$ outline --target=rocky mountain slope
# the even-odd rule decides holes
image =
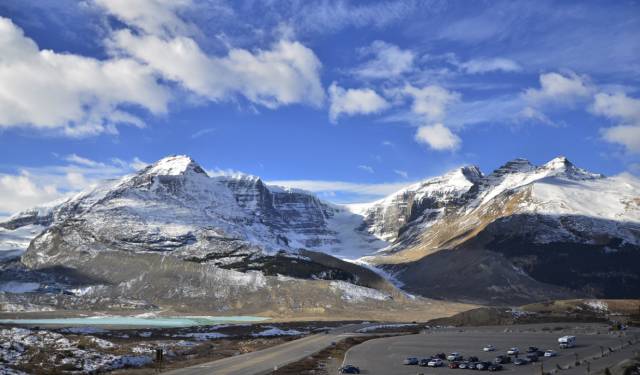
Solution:
[[[363,212],[366,218],[382,213],[391,213],[399,207],[403,207],[406,223],[396,230],[390,227],[392,244],[380,254],[367,259],[391,272],[412,292],[433,297],[485,302],[521,302],[578,295],[592,295],[622,298],[640,296],[640,181],[629,175],[607,177],[589,172],[577,167],[562,156],[538,167],[522,159],[512,160],[488,175],[464,174],[465,169],[448,174],[449,180],[435,195],[441,197],[434,203],[428,182],[374,203]],[[375,234],[381,231],[380,226],[368,225],[362,229]],[[445,194],[455,190],[454,198]]]
[[[640,181],[630,175],[607,177],[580,169],[561,156],[539,167],[517,158],[485,176],[477,167],[467,166],[408,187],[381,200],[365,205],[341,206],[322,201],[309,192],[272,186],[253,176],[239,174],[211,177],[188,156],[167,157],[139,172],[104,184],[65,200],[16,214],[0,225],[0,286],[13,281],[13,291],[28,289],[27,293],[0,292],[6,306],[44,305],[77,308],[88,300],[106,305],[195,306],[204,310],[319,312],[349,310],[354,303],[380,310],[420,309],[428,301],[407,297],[397,286],[416,295],[460,301],[503,304],[583,296],[612,297],[640,297]],[[53,298],[46,289],[64,291]]]
[[[313,250],[334,253],[345,251],[344,244],[349,245],[349,251],[380,242],[372,236],[352,230],[346,235],[335,230],[336,224],[356,216],[343,209],[321,201],[313,195],[300,191],[267,186],[259,178],[245,175],[211,177],[193,160],[182,155],[163,159],[139,172],[116,181],[109,181],[96,188],[55,204],[18,213],[2,224],[5,245],[16,245],[6,257],[20,253],[20,246],[29,245],[19,261],[3,262],[0,283],[13,283],[13,290],[3,294],[6,306],[42,305],[75,308],[86,306],[86,301],[108,308],[167,306],[200,310],[315,314],[344,309],[354,303],[380,310],[393,310],[391,305],[420,307],[425,301],[415,302],[374,271]],[[19,289],[28,293],[10,293]],[[29,234],[36,236],[29,242]]]

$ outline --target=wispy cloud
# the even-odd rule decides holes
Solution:
[[[193,133],[191,136],[192,139],[195,139],[205,135],[216,131],[216,128],[205,128]]]
[[[370,57],[369,60],[352,70],[355,75],[361,78],[368,79],[392,79],[412,70],[415,57],[415,54],[409,50],[404,50],[395,45],[378,40],[373,42],[371,45],[360,49],[360,53],[366,57]]]
[[[370,183],[372,184],[337,181],[314,180],[275,180],[267,182],[272,185],[296,188],[317,193],[325,193],[329,192],[336,193],[349,193],[354,195],[353,198],[363,200],[382,197],[391,194],[416,182]]]
[[[374,168],[368,165],[358,165],[358,168],[364,171],[369,173],[373,173],[375,172]]]
[[[399,176],[405,179],[409,178],[408,177],[408,172],[403,170],[395,169],[394,168],[394,173],[395,173]]]

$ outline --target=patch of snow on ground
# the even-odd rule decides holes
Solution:
[[[597,300],[591,300],[586,302],[585,303],[585,304],[595,310],[605,312],[609,310],[608,305],[605,301]]]
[[[375,289],[360,286],[356,285],[343,281],[332,281],[330,284],[330,288],[335,291],[338,291],[342,293],[342,299],[351,302],[361,302],[367,299],[371,299],[383,301],[389,299],[390,295]]]
[[[275,327],[273,327],[258,333],[253,333],[252,336],[257,337],[283,336],[292,336],[301,335],[305,333],[303,332],[292,329],[287,330],[283,330],[279,328]]]
[[[197,341],[204,341],[222,338],[228,337],[228,335],[216,332],[194,332],[192,333],[180,334],[179,337],[188,337],[192,338]]]
[[[356,332],[363,333],[374,331],[378,329],[397,328],[408,327],[413,326],[417,326],[417,324],[409,323],[402,324],[400,323],[398,324],[384,324],[371,326],[362,328],[357,330]]]

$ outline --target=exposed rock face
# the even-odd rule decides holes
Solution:
[[[482,174],[477,167],[472,166],[454,170],[443,176],[430,179],[408,187],[381,200],[373,203],[364,211],[364,222],[362,228],[375,235],[390,242],[399,243],[409,238],[438,220],[451,210],[457,208],[461,204],[460,197],[464,194],[482,178]]]
[[[176,297],[189,299],[218,283],[220,291],[240,276],[255,273],[268,280],[255,292],[260,296],[272,287],[291,294],[286,303],[296,305],[302,289],[328,282],[343,282],[376,288],[393,297],[397,291],[382,275],[358,264],[378,265],[412,293],[439,298],[488,303],[509,303],[583,295],[626,297],[640,297],[640,181],[631,176],[606,177],[583,170],[561,156],[539,167],[523,159],[514,159],[486,176],[476,167],[464,167],[408,187],[371,204],[347,207],[332,205],[305,191],[269,186],[258,177],[241,174],[211,177],[196,163],[186,156],[167,157],[139,172],[56,203],[15,215],[0,225],[0,250],[19,252],[31,232],[37,234],[22,257],[22,264],[41,273],[56,267],[70,267],[93,280],[102,280],[112,286],[93,290],[94,296],[111,299],[119,293],[154,304],[172,300],[168,295],[159,299],[145,283],[156,282],[164,286],[168,274],[187,270],[191,276],[178,277],[178,282],[191,286],[183,292],[166,285]],[[168,268],[164,271],[131,268],[133,264]],[[230,300],[223,299],[215,308],[229,308]],[[353,260],[361,257],[359,264],[343,262],[333,256]],[[243,286],[226,298],[241,298]],[[276,295],[265,299],[263,307],[279,299]],[[129,265],[119,268],[116,264],[127,256]],[[334,297],[324,296],[316,303],[321,304]],[[155,259],[172,259],[167,265]],[[282,275],[294,278],[284,282]]]

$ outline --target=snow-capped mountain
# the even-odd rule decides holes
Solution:
[[[272,255],[282,250],[293,252],[299,249],[320,249],[337,252],[341,251],[339,236],[332,224],[333,217],[346,215],[344,209],[321,201],[313,195],[299,190],[268,186],[257,177],[241,174],[211,177],[196,163],[187,156],[176,156],[163,159],[139,172],[116,181],[110,181],[92,190],[77,195],[57,204],[18,213],[1,225],[8,229],[15,229],[30,225],[38,225],[48,228],[33,243],[23,261],[33,267],[51,263],[58,256],[65,257],[70,248],[59,254],[48,247],[62,230],[67,247],[82,248],[90,241],[94,245],[83,250],[83,254],[90,256],[104,247],[130,251],[167,252],[182,258],[205,258],[215,264],[233,263],[253,254]],[[352,237],[361,237],[364,244],[376,241],[366,235],[354,233]]]
[[[166,289],[152,291],[148,285],[170,274],[187,289],[178,292],[175,285],[168,289],[175,295],[199,295],[205,285],[224,283],[237,286],[232,294],[225,285],[225,297],[242,295],[246,278],[267,277],[254,292],[264,297],[263,286],[273,283],[295,285],[316,285],[314,280],[357,283],[361,287],[374,287],[392,295],[398,292],[381,274],[411,293],[439,298],[498,303],[586,295],[629,297],[640,295],[640,181],[629,175],[607,177],[578,168],[562,156],[538,167],[523,159],[514,159],[486,176],[476,166],[466,166],[407,187],[371,204],[341,206],[322,201],[309,192],[267,185],[258,177],[242,174],[211,176],[188,156],[172,156],[161,160],[143,170],[50,205],[18,213],[0,225],[0,248],[5,260],[28,249],[21,257],[21,264],[39,272],[56,267],[71,267],[103,286],[105,281],[119,286],[115,289],[91,288],[91,294],[112,298],[120,294],[147,300]],[[169,254],[171,265],[185,273],[177,276],[166,268]],[[278,297],[273,295],[262,302],[266,306]],[[320,297],[314,305],[327,302]],[[229,299],[219,305],[228,307]]]
[[[364,212],[365,217],[402,209],[408,219],[400,226],[384,226],[384,219],[370,221],[364,229],[376,235],[384,234],[394,242],[380,254],[366,259],[393,271],[408,291],[434,297],[450,297],[456,295],[459,299],[478,300],[477,296],[492,295],[494,300],[511,300],[515,297],[538,299],[565,293],[552,285],[590,294],[624,297],[640,296],[640,181],[629,175],[610,177],[592,173],[577,167],[562,156],[538,167],[523,159],[512,160],[488,175],[474,174],[472,178],[447,182],[431,195],[440,198],[425,209],[421,199],[396,199],[407,195],[403,192],[375,203]],[[412,196],[419,196],[420,186],[415,186]],[[476,279],[469,274],[486,275]],[[434,214],[433,207],[443,207]],[[534,280],[548,285],[534,284]],[[454,190],[454,196],[445,195]],[[420,185],[430,186],[428,181]]]

